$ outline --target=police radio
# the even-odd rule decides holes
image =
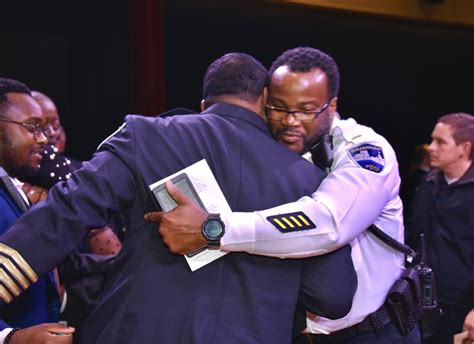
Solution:
[[[417,266],[417,271],[421,279],[422,291],[422,306],[426,307],[435,305],[436,303],[435,299],[433,295],[434,291],[434,286],[433,282],[434,280],[433,276],[433,272],[430,268]]]
[[[437,303],[436,292],[434,282],[434,274],[431,268],[425,265],[424,261],[425,255],[426,257],[425,238],[424,233],[421,233],[420,236],[421,254],[420,261],[415,267],[419,275],[422,288],[422,296],[421,303],[422,301],[422,306],[427,307],[435,305]]]
[[[432,337],[436,332],[440,320],[443,312],[438,303],[437,298],[435,279],[434,273],[431,268],[425,265],[424,260],[426,255],[425,240],[424,234],[420,234],[421,255],[420,262],[415,267],[416,270],[420,279],[421,291],[421,297],[422,317],[420,322],[422,338],[425,339]]]
[[[421,256],[408,246],[399,242],[391,237],[372,224],[368,229],[375,236],[393,248],[405,254],[407,259],[407,266],[400,279],[395,282],[388,294],[386,302],[389,306],[393,315],[395,324],[403,335],[409,333],[416,323],[419,323],[421,335],[423,339],[431,338],[436,332],[442,313],[437,300],[435,277],[434,273],[430,267],[425,264],[424,259],[426,255],[425,248],[425,239],[422,233],[420,237],[421,241]]]

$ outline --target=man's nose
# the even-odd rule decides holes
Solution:
[[[296,118],[293,113],[288,113],[282,120],[281,118],[281,123],[286,126],[299,126],[301,123],[301,121]]]
[[[433,151],[435,149],[434,145],[434,141],[433,141],[429,144],[428,149],[428,151]]]
[[[39,131],[35,136],[35,139],[37,143],[42,144],[42,145],[47,143],[48,141],[48,137],[46,135],[43,131]]]

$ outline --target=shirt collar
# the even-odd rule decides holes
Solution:
[[[474,165],[472,162],[471,165],[468,169],[464,175],[455,182],[449,185],[455,186],[456,185],[461,185],[474,182]],[[442,171],[438,169],[433,169],[432,171],[428,172],[427,179],[428,181],[437,182],[442,178],[444,179],[444,177]]]
[[[254,112],[237,105],[226,103],[218,103],[214,104],[201,113],[211,113],[216,114],[223,117],[229,117],[234,118],[245,121],[256,127],[270,136],[269,130],[265,122],[258,114]]]
[[[16,178],[10,177],[9,177],[12,181],[13,184],[16,188],[23,199],[26,203],[26,204],[30,204],[30,203],[25,193],[22,188],[23,184],[23,183]]]

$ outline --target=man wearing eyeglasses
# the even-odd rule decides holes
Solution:
[[[313,48],[296,48],[285,52],[275,60],[270,70],[269,100],[266,106],[271,131],[281,143],[328,170],[328,175],[311,197],[303,197],[297,202],[258,212],[221,215],[226,230],[220,241],[220,250],[289,258],[307,257],[330,251],[350,242],[352,248],[352,258],[358,275],[358,285],[351,311],[342,319],[332,320],[308,312],[303,334],[299,335],[296,343],[420,343],[420,334],[417,326],[400,330],[393,320],[395,316],[385,303],[388,292],[404,271],[404,256],[367,232],[367,228],[373,224],[396,240],[403,242],[404,232],[401,201],[398,195],[400,180],[395,153],[387,140],[368,127],[360,125],[353,119],[342,120],[337,112],[339,73],[336,63],[329,55]],[[169,191],[181,205],[168,213],[147,213],[148,221],[160,222],[159,231],[172,252],[184,254],[206,245],[206,240],[199,234],[208,214],[192,204],[175,187],[169,187]],[[288,223],[283,220],[298,212],[308,215],[315,225],[311,228]],[[275,221],[276,216],[282,217],[283,221]],[[402,335],[401,331],[408,331],[408,335]]]
[[[42,159],[41,148],[47,141],[44,125],[45,120],[40,108],[25,85],[14,80],[0,78],[0,234],[4,232],[27,210],[28,204],[26,197],[21,189],[21,184],[16,178],[21,179],[38,170]],[[73,329],[54,323],[58,321],[60,304],[55,278],[52,273],[40,278],[19,259],[15,252],[11,252],[13,260],[8,259],[0,253],[0,295],[6,296],[6,288],[19,293],[21,289],[30,286],[29,290],[6,306],[0,308],[0,343],[35,343],[46,340],[52,343],[71,343]],[[10,272],[6,273],[5,266]],[[9,283],[14,280],[15,284]]]

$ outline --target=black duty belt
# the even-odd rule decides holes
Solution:
[[[331,343],[342,343],[358,335],[374,331],[379,331],[384,326],[388,324],[392,321],[391,316],[385,304],[376,311],[367,316],[363,321],[350,327],[337,331],[327,335],[321,334],[301,333],[299,336],[300,342],[308,344]]]

